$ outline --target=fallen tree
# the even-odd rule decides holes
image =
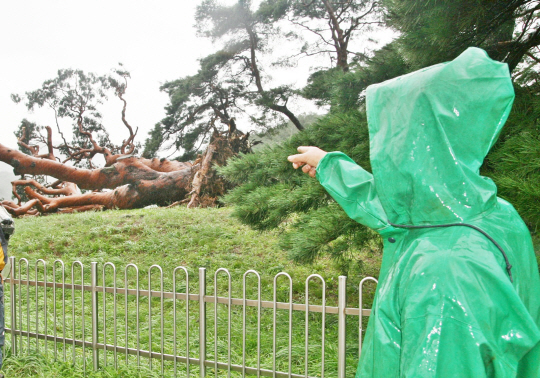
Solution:
[[[41,89],[26,94],[28,110],[46,105],[54,110],[57,128],[62,141],[55,147],[51,127],[40,127],[24,119],[17,133],[19,150],[0,144],[0,161],[10,165],[21,178],[12,182],[13,192],[16,202],[5,200],[1,203],[13,216],[32,215],[44,213],[83,211],[99,209],[126,209],[139,208],[154,204],[162,206],[187,202],[189,207],[214,205],[218,197],[226,191],[228,184],[216,174],[213,167],[224,165],[227,159],[239,152],[248,152],[250,148],[248,135],[236,129],[231,131],[230,123],[234,124],[234,119],[219,118],[227,130],[221,130],[216,124],[217,116],[209,118],[213,131],[208,141],[208,147],[194,162],[182,162],[174,160],[137,157],[139,147],[135,142],[136,132],[126,120],[126,101],[123,97],[127,87],[128,72],[116,70],[114,76],[99,77],[74,70],[60,70],[57,78],[44,83]],[[101,121],[101,116],[97,110],[98,105],[104,101],[108,90],[112,90],[122,102],[121,120],[129,136],[118,146],[114,145]],[[73,120],[73,137],[70,143],[59,125],[60,118],[69,118]],[[41,182],[40,177],[52,177],[57,180],[49,184]],[[95,156],[101,156],[104,163],[102,167],[96,167]],[[40,154],[40,145],[46,145],[47,152]],[[15,100],[20,101],[20,97],[14,96]]]

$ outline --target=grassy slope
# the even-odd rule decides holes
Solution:
[[[227,208],[187,209],[183,206],[171,209],[162,208],[65,215],[55,215],[38,218],[27,218],[16,221],[16,232],[10,242],[11,254],[19,258],[28,258],[31,262],[41,258],[51,263],[56,259],[62,259],[68,268],[73,261],[78,260],[87,265],[93,260],[100,263],[113,262],[120,268],[129,263],[138,264],[142,277],[146,277],[148,266],[158,264],[172,272],[173,267],[185,265],[196,282],[199,267],[206,267],[210,279],[217,268],[226,267],[236,279],[249,269],[254,269],[262,274],[263,283],[271,284],[275,274],[282,271],[288,272],[295,282],[295,291],[303,291],[305,278],[315,272],[324,277],[330,290],[337,288],[338,268],[327,258],[318,259],[313,265],[297,265],[288,260],[285,252],[277,247],[278,231],[261,233],[239,223],[230,216],[231,210]],[[380,256],[365,256],[367,262],[365,272],[376,275]],[[362,277],[351,277],[349,284],[353,288]],[[242,288],[236,286],[232,294],[239,296]]]
[[[216,269],[224,267],[229,269],[233,282],[233,297],[241,297],[243,272],[253,269],[261,273],[263,300],[271,300],[274,275],[281,271],[286,271],[293,277],[295,302],[303,303],[305,279],[310,274],[317,273],[325,278],[328,288],[328,305],[336,305],[337,279],[339,272],[329,260],[321,259],[311,266],[293,265],[286,257],[286,253],[277,248],[277,232],[258,233],[240,224],[230,217],[230,209],[188,209],[181,207],[170,209],[147,209],[127,211],[113,211],[21,219],[16,221],[16,233],[10,242],[11,254],[19,258],[28,258],[33,272],[33,262],[40,258],[45,259],[50,266],[55,259],[62,259],[66,264],[66,277],[71,269],[71,261],[80,260],[88,267],[91,261],[116,263],[120,288],[122,284],[123,269],[127,263],[136,263],[140,270],[141,288],[147,288],[148,268],[153,264],[159,264],[164,270],[166,291],[172,289],[171,274],[174,267],[184,264],[190,272],[192,292],[198,289],[197,276],[199,267],[207,267],[208,295],[213,293],[213,276]],[[78,376],[81,367],[72,367],[62,363],[47,362],[39,356],[13,357],[7,360],[4,369],[10,377],[40,376]],[[103,370],[90,376],[102,377],[117,376],[150,376],[148,372],[138,373],[134,369],[124,368],[121,374],[110,370]],[[349,306],[357,306],[357,286],[361,276],[348,279]],[[378,256],[366,256],[369,262],[366,266],[366,271],[376,273],[379,261]],[[315,304],[320,303],[320,292],[315,284],[310,296]],[[222,296],[226,296],[226,279],[220,278],[219,291]],[[286,301],[287,290],[278,290],[278,300]],[[298,343],[303,342],[303,328],[296,328]],[[354,348],[351,352],[351,364],[354,364]],[[366,306],[370,305],[371,298],[366,298]],[[353,374],[354,367],[348,371]],[[157,360],[154,366],[160,366]],[[286,286],[285,280],[280,284]]]

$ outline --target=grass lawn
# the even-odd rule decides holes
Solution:
[[[305,304],[305,279],[315,272],[325,278],[327,305],[336,306],[339,269],[330,260],[323,258],[309,266],[293,264],[276,244],[279,231],[260,233],[240,224],[232,218],[228,208],[189,209],[178,207],[170,209],[161,208],[61,215],[16,220],[16,232],[9,244],[11,255],[30,260],[30,278],[35,278],[34,267],[38,258],[47,261],[47,280],[52,281],[53,260],[60,259],[65,263],[66,282],[71,282],[71,263],[78,260],[85,265],[84,284],[90,283],[90,262],[98,262],[98,285],[102,284],[102,268],[106,262],[114,263],[117,270],[117,287],[124,287],[124,268],[131,263],[138,265],[140,289],[148,289],[148,268],[157,263],[163,270],[163,284],[166,291],[186,292],[185,280],[179,274],[174,288],[171,273],[176,266],[186,266],[190,276],[190,293],[198,293],[198,268],[207,268],[207,295],[213,295],[215,285],[219,296],[228,296],[226,274],[221,272],[214,286],[214,272],[220,268],[227,268],[231,276],[233,298],[242,298],[242,276],[248,269],[260,272],[262,300],[272,300],[274,275],[285,270],[293,279],[293,302]],[[52,341],[48,343],[48,354],[44,357],[44,342],[40,340],[38,353],[35,340],[22,344],[24,352],[16,356],[10,354],[8,335],[7,357],[3,370],[7,377],[82,377],[82,350],[77,349],[76,365],[72,365],[71,346],[67,347],[67,361],[63,362],[63,348],[59,345],[58,360],[54,361]],[[135,295],[128,296],[128,307],[124,307],[124,297],[119,294],[117,314],[118,345],[125,345],[125,316],[128,316],[128,345],[133,348],[138,341],[143,349],[148,349],[151,334],[153,352],[160,352],[160,318],[155,316],[160,310],[159,297],[148,303],[148,297],[139,298],[140,333],[135,332]],[[191,358],[198,358],[198,302],[190,301],[190,329],[185,330],[185,304],[177,300],[177,325],[172,322],[172,299],[164,301],[164,353],[171,353],[173,345],[172,334],[176,328],[179,354],[185,355],[185,335],[189,331]],[[141,358],[141,367],[137,369],[135,357],[129,357],[127,366],[124,355],[119,356],[118,369],[112,368],[113,354],[107,352],[108,366],[103,368],[103,351],[100,357],[101,369],[96,372],[91,371],[90,353],[87,349],[87,377],[143,377],[160,376],[160,359],[154,359],[152,372],[147,358]],[[358,307],[358,283],[366,275],[378,276],[379,254],[363,254],[362,270],[353,272],[348,280],[348,307]],[[293,317],[292,372],[304,374],[304,313],[296,310]],[[83,314],[80,293],[73,298],[69,289],[66,294],[66,327],[58,321],[56,332],[71,337],[71,327],[76,326],[76,335],[80,335]],[[311,314],[310,322],[309,374],[320,375],[321,355],[321,314]],[[335,376],[337,345],[337,317],[328,314],[326,321],[325,376]],[[277,355],[276,364],[281,371],[288,370],[288,312],[283,310],[278,312]],[[231,306],[231,361],[239,365],[242,360],[242,306]],[[272,309],[262,309],[261,367],[272,368]],[[347,376],[353,376],[356,367],[358,338],[358,317],[348,317]],[[221,362],[227,361],[227,306],[218,304],[218,355]],[[247,361],[249,366],[256,366],[255,307],[248,310]],[[214,359],[214,305],[209,303],[207,309],[207,358]],[[112,343],[113,295],[106,294],[107,343]],[[32,322],[30,330],[35,330],[35,295],[43,298],[46,292],[31,287],[29,304]],[[321,304],[322,285],[315,280],[310,286],[310,304]],[[278,301],[288,302],[288,282],[281,276],[276,289]],[[89,296],[86,292],[84,317],[86,334],[90,335]],[[256,282],[252,275],[247,284],[248,299],[256,299]],[[127,269],[128,288],[135,288],[135,269]],[[152,269],[152,290],[159,290],[158,269]],[[47,290],[48,318],[52,317],[52,289]],[[371,306],[373,286],[365,292],[364,307]],[[109,266],[105,280],[108,287],[113,285],[112,271]],[[173,376],[172,362],[165,362],[165,376]],[[186,376],[185,365],[178,363],[178,376]],[[74,282],[81,283],[80,268],[76,265]],[[40,304],[39,328],[43,331],[43,309]],[[198,376],[197,366],[191,365],[191,376]],[[37,275],[43,280],[43,265],[40,263]],[[50,319],[47,327],[49,335],[53,333],[53,325]],[[26,310],[26,298],[19,297],[20,304]],[[103,298],[101,293],[98,299],[101,307]],[[154,316],[149,319],[149,306]],[[226,369],[218,374],[226,376]],[[24,265],[21,275],[26,276]]]

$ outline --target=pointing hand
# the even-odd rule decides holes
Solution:
[[[296,168],[302,167],[302,171],[310,175],[311,177],[315,177],[316,173],[316,168],[319,162],[326,154],[326,152],[316,147],[310,146],[299,146],[298,149],[299,154],[289,156],[288,160],[293,163],[293,168],[298,169]]]

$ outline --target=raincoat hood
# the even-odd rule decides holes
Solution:
[[[356,378],[396,378],[401,377],[540,378],[540,276],[529,231],[511,204],[496,196],[496,186],[491,180],[479,175],[479,169],[508,116],[514,95],[507,65],[492,61],[482,50],[470,48],[453,61],[425,69],[367,88],[367,103],[372,174],[341,152],[329,152],[319,162],[316,173],[320,183],[351,218],[377,231],[382,237],[384,248],[376,295],[360,355]]]
[[[369,87],[367,91],[367,110],[370,138],[370,154],[376,189],[387,217],[392,223],[417,225],[466,222],[491,209],[496,203],[496,187],[492,180],[479,175],[479,170],[486,155],[495,142],[509,114],[514,98],[514,93],[507,65],[490,59],[482,49],[469,48],[453,61],[437,65]]]

